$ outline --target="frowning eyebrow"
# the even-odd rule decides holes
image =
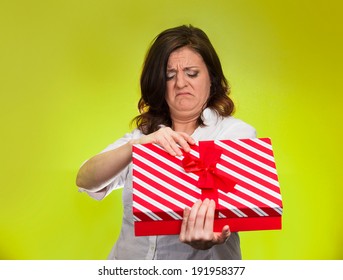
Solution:
[[[199,69],[199,67],[197,66],[190,66],[186,67],[182,69],[183,71],[194,70]],[[176,69],[169,66],[167,66],[167,71],[177,71]]]

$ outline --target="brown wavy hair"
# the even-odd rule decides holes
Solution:
[[[230,90],[226,77],[225,78],[219,58],[207,35],[202,30],[191,25],[184,25],[168,29],[160,33],[153,41],[146,55],[144,62],[140,81],[141,93],[141,97],[138,103],[138,107],[140,114],[131,121],[136,123],[137,128],[141,130],[145,135],[154,132],[159,129],[160,125],[172,127],[172,122],[169,111],[169,108],[165,99],[166,91],[166,84],[167,80],[166,75],[167,64],[170,54],[174,51],[182,47],[188,46],[201,55],[207,67],[210,76],[211,84],[210,94],[208,99],[204,108],[211,108],[219,115],[224,117],[232,114],[234,110],[234,102],[229,98]],[[198,125],[203,126],[204,123],[200,115],[197,121]]]

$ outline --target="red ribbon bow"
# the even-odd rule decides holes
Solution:
[[[197,187],[201,189],[202,191],[201,199],[209,198],[215,200],[216,204],[218,200],[218,189],[228,192],[232,190],[236,183],[229,179],[218,175],[216,165],[219,162],[222,151],[215,146],[214,141],[199,141],[199,152],[200,158],[195,157],[189,153],[185,153],[182,162],[184,168],[186,172],[190,172],[194,173],[199,176]]]

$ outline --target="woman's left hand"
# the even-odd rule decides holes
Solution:
[[[181,242],[188,244],[194,248],[204,250],[208,249],[215,245],[224,243],[229,237],[231,233],[228,225],[224,226],[221,232],[213,232],[213,228],[215,208],[215,202],[212,200],[206,199],[202,202],[203,201],[199,200],[195,203],[191,209],[187,208],[184,211],[183,220],[180,234],[179,238]]]

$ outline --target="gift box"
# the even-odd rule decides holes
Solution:
[[[192,145],[189,153],[184,152],[182,156],[171,156],[162,148],[155,144],[134,145],[132,154],[133,168],[133,209],[135,236],[180,234],[183,212],[186,207],[191,208],[198,199],[210,198],[215,200],[216,206],[214,225],[214,231],[221,231],[224,225],[229,224],[231,232],[255,230],[272,230],[281,229],[283,207],[271,140],[270,138],[251,138],[247,139],[205,141],[199,141],[196,145]]]

